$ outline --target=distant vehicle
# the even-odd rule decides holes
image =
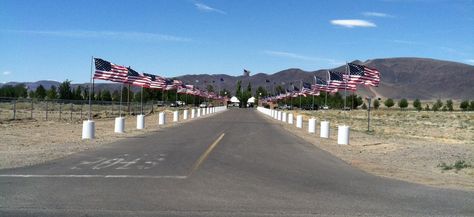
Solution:
[[[329,108],[329,106],[322,106],[323,111],[324,110],[328,110]]]
[[[160,107],[165,105],[166,104],[162,101],[157,101],[156,104],[156,106]]]
[[[174,102],[171,102],[170,105],[170,107],[178,107],[178,103]]]
[[[187,104],[185,102],[181,101],[176,101],[177,105],[180,106],[184,106]]]
[[[210,103],[206,102],[202,102],[199,106],[201,108],[212,107],[214,106]]]
[[[288,105],[287,104],[283,105],[280,105],[278,108],[282,110],[292,110],[293,109],[292,105]]]

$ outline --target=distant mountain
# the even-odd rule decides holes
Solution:
[[[379,87],[371,88],[360,86],[357,93],[366,96],[376,96],[384,98],[406,98],[413,99],[417,98],[424,99],[435,99],[439,98],[444,99],[474,99],[474,66],[461,63],[440,60],[421,58],[413,58],[406,57],[402,58],[392,58],[368,60],[363,62],[356,60],[354,62],[363,64],[378,69],[381,73],[381,83]],[[293,68],[281,71],[271,74],[260,73],[249,76],[231,76],[223,74],[212,74],[186,75],[175,77],[187,83],[195,85],[202,88],[210,84],[221,90],[224,88],[231,91],[231,93],[235,93],[236,84],[238,80],[242,80],[242,85],[245,89],[250,81],[253,91],[260,85],[270,91],[278,85],[289,88],[291,84],[300,85],[301,80],[312,84],[315,75],[322,78],[327,78],[327,70],[319,70],[310,72],[299,69]],[[53,85],[59,86],[59,82],[51,81],[40,81],[36,82],[24,82],[30,89],[34,89],[41,84],[47,88]],[[96,90],[107,89],[113,90],[120,89],[120,84],[100,83],[96,85]],[[341,66],[330,70],[344,71],[346,66]],[[74,84],[73,87],[80,85],[85,86],[88,84]],[[9,84],[15,84],[19,82],[10,82]]]

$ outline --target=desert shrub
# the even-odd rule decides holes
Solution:
[[[404,98],[402,99],[398,102],[398,105],[400,108],[402,110],[408,107],[408,103],[407,99]]]
[[[448,109],[446,105],[442,107],[442,111],[448,111]]]
[[[384,102],[384,103],[387,108],[390,108],[394,106],[394,102],[393,99],[389,98]]]
[[[474,100],[472,101],[471,102],[469,108],[470,111],[474,111]]]
[[[415,99],[413,103],[413,106],[417,111],[421,111],[422,109],[421,103],[419,99]]]
[[[426,104],[425,109],[426,111],[430,111],[430,108],[428,104]]]
[[[469,110],[469,101],[467,100],[463,100],[465,101],[462,101],[460,105],[460,109],[463,111],[465,111]]]
[[[367,105],[364,103],[363,103],[361,108],[363,109],[367,109]]]
[[[444,162],[438,164],[438,168],[439,167],[443,170],[449,170],[456,169],[456,171],[458,171],[462,169],[471,167],[471,165],[467,163],[463,160],[457,160],[453,165],[449,165]]]
[[[374,108],[377,109],[380,107],[380,103],[378,99],[375,99],[373,103]]]
[[[453,111],[454,110],[453,107],[453,101],[451,100],[447,100],[446,102],[446,106],[449,111]]]

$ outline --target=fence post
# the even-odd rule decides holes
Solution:
[[[31,111],[30,118],[33,119],[33,114],[34,106],[33,99],[31,99]]]
[[[45,116],[47,122],[48,119],[48,101],[46,101],[46,105]]]
[[[62,113],[62,104],[60,101],[59,106],[59,121],[61,121]]]
[[[13,119],[16,120],[16,100],[13,100]]]
[[[80,119],[82,122],[83,118],[83,107],[84,103],[82,101],[81,106],[80,115]]]
[[[71,103],[70,112],[70,121],[72,121],[73,105],[73,103]]]
[[[112,110],[111,108],[112,112],[111,110],[112,116],[114,116],[114,102],[112,101],[111,103],[112,107],[111,105]]]

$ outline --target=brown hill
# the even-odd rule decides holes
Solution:
[[[355,61],[377,69],[381,72],[381,83],[379,87],[371,88],[359,87],[357,93],[366,96],[376,96],[384,98],[435,99],[474,99],[474,66],[455,62],[422,58],[392,58],[368,60],[363,62],[357,60]],[[222,74],[212,74],[186,75],[175,77],[187,83],[203,88],[208,85],[213,85],[216,90],[221,90],[225,88],[235,94],[236,82],[241,79],[245,88],[250,81],[254,92],[259,85],[271,92],[276,86],[280,85],[286,89],[292,84],[299,86],[301,81],[312,83],[314,76],[325,78],[327,77],[327,70],[321,70],[310,72],[299,69],[293,68],[270,74],[260,73],[250,76],[233,76]],[[96,89],[109,89],[114,90],[120,88],[118,84],[101,83],[96,85]],[[25,83],[33,89],[41,83],[47,82],[45,86],[49,86],[56,82],[45,81]],[[344,71],[346,66],[341,66],[330,70]],[[88,84],[81,84],[84,86]]]

